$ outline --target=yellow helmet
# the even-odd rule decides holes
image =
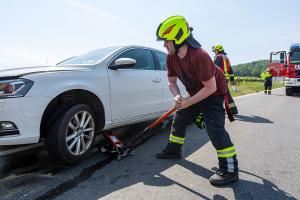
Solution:
[[[215,51],[216,50],[220,52],[224,51],[224,49],[222,45],[218,44],[214,46],[211,48]]]
[[[166,19],[158,26],[156,34],[158,40],[168,40],[175,41],[173,42],[177,45],[179,45],[183,42],[191,35],[186,19],[182,16],[175,15],[177,16],[172,16]]]

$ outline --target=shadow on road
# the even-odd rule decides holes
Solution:
[[[254,123],[274,123],[274,122],[268,119],[261,117],[253,115],[252,116],[236,115],[235,114],[235,119],[239,121],[249,122]]]
[[[256,199],[278,199],[282,200],[286,199],[293,200],[297,200],[292,195],[282,190],[276,185],[270,181],[263,178],[250,172],[245,171],[240,169],[240,174],[244,173],[245,174],[250,176],[254,176],[262,181],[262,183],[253,182],[246,180],[241,179],[237,182],[222,188],[231,188],[234,194],[235,199],[243,200]],[[161,174],[156,177],[150,182],[143,182],[144,184],[154,186],[166,186],[174,184],[196,195],[200,198],[209,200],[210,198],[182,184],[168,178]],[[209,178],[212,174],[212,171],[206,169],[187,160],[182,160],[184,161],[176,162],[177,165],[180,165],[200,176],[205,178]],[[226,200],[228,199],[219,194],[215,194],[212,199],[215,200]]]
[[[113,171],[107,167],[104,172],[99,172],[100,176],[91,177],[82,185],[77,185],[75,196],[58,196],[60,195],[47,196],[47,194],[42,195],[37,199],[51,199],[55,198],[62,199],[66,197],[80,199],[90,199],[94,200],[99,199],[119,190],[121,190],[140,183],[150,186],[157,186],[164,187],[172,185],[175,185],[195,195],[201,199],[211,199],[200,192],[199,189],[195,190],[186,184],[175,181],[167,177],[162,173],[176,164],[188,170],[198,176],[207,179],[215,172],[211,170],[203,167],[193,162],[186,159],[176,160],[158,160],[154,158],[156,152],[160,150],[164,146],[168,136],[166,135],[157,135],[144,145],[148,147],[141,146],[138,151],[143,154],[142,157],[138,153],[135,157],[130,157],[120,162],[110,164],[114,165],[118,165],[118,171]],[[291,195],[280,189],[270,181],[249,172],[241,170],[240,172],[248,175],[257,177],[263,181],[262,184],[241,179],[240,181],[230,185],[228,187],[233,189],[235,199],[294,199]],[[187,134],[187,139],[183,154],[185,158],[193,153],[206,144],[209,140],[204,131],[200,131],[195,133]],[[212,199],[227,199],[221,195],[216,194]],[[149,149],[150,146],[154,151],[145,151],[143,148]],[[90,193],[94,193],[91,199]],[[103,178],[107,181],[102,182]],[[204,158],[202,162],[206,162]],[[109,178],[105,176],[109,174]],[[68,195],[72,195],[71,191]],[[101,183],[106,183],[106,185]]]
[[[202,129],[196,132],[187,134],[186,143],[183,149],[183,154],[184,158],[180,160],[159,160],[155,159],[155,154],[163,148],[168,138],[168,134],[157,134],[137,149],[136,156],[129,157],[121,161],[115,161],[108,164],[100,162],[89,166],[83,169],[79,175],[73,177],[54,187],[47,192],[37,193],[31,196],[31,199],[38,199],[42,200],[51,199],[64,199],[68,198],[75,199],[86,199],[97,200],[119,190],[125,189],[140,183],[151,186],[159,186],[163,187],[175,185],[195,195],[201,199],[211,199],[211,198],[204,195],[206,192],[201,193],[201,187],[197,191],[186,184],[177,182],[165,176],[164,172],[175,165],[178,165],[188,170],[198,176],[207,179],[215,172],[191,161],[184,159],[192,154],[207,143],[209,140],[206,134]],[[246,171],[240,170],[240,172],[261,179],[262,183],[248,181],[241,179],[240,181],[228,186],[234,193],[235,199],[296,199],[281,189],[272,182],[256,175]],[[50,177],[46,176],[44,178],[40,176],[36,177],[32,177],[26,181],[27,186],[38,184],[40,187],[50,182],[53,178],[58,177],[77,167],[76,166],[65,168],[61,171],[59,169],[55,176]],[[255,123],[272,123],[263,118],[254,117],[255,121],[261,121]],[[226,199],[226,198],[219,194],[215,194],[212,199]],[[9,186],[12,188],[24,186],[24,179],[21,185]],[[21,197],[26,188],[19,193]],[[35,191],[40,189],[36,186]],[[205,158],[202,158],[203,162],[205,162]],[[169,130],[170,126],[165,129]]]
[[[233,191],[236,200],[237,199],[245,200],[252,199],[274,199],[283,200],[287,199],[291,200],[295,200],[297,199],[290,194],[282,190],[276,185],[270,181],[265,179],[264,178],[250,172],[244,171],[245,170],[240,170],[240,174],[244,173],[245,174],[259,179],[263,182],[261,183],[253,182],[246,180],[241,179],[236,183],[229,186]],[[217,194],[218,195],[214,195],[213,200],[222,200],[226,199],[226,198],[222,196]]]

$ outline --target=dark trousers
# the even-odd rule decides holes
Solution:
[[[264,87],[265,91],[264,89],[265,94],[268,94],[266,93],[271,94],[272,86],[272,78],[267,78],[266,80],[265,78]]]
[[[219,163],[219,169],[231,172],[238,170],[238,160],[237,162],[234,146],[224,126],[225,124],[225,110],[223,106],[224,100],[223,96],[210,96],[202,101],[187,108],[176,112],[173,121],[171,129],[170,140],[167,147],[173,151],[181,151],[181,147],[184,142],[186,131],[187,126],[192,123],[200,111],[203,115],[207,133],[213,145],[217,151]]]

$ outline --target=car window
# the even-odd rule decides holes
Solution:
[[[101,61],[104,57],[108,55],[117,49],[119,47],[112,47],[108,48],[105,48],[91,51],[79,56],[75,56],[61,62],[56,65],[66,65],[83,64],[87,64],[92,65],[96,64]]]
[[[130,69],[148,70],[153,70],[155,69],[154,64],[153,57],[150,50],[144,49],[131,49],[124,52],[115,59],[124,58],[131,58],[136,60],[136,62],[135,66]]]
[[[165,71],[167,70],[166,61],[166,54],[165,54],[158,52],[154,51],[156,52],[154,52],[157,58],[160,65],[160,68]]]

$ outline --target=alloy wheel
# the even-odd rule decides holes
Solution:
[[[95,127],[94,120],[92,116],[89,112],[85,111],[80,111],[75,114],[69,122],[67,127],[66,134],[66,141],[67,147],[71,154],[77,156],[81,155],[87,151],[90,147],[93,141],[95,132]]]

